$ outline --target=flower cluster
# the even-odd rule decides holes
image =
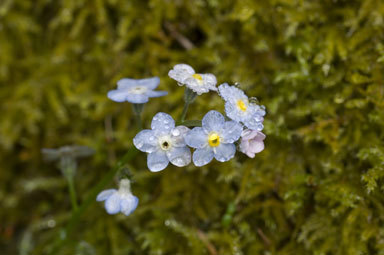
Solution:
[[[157,172],[166,168],[170,164],[179,167],[188,166],[192,161],[195,166],[201,167],[211,162],[214,158],[220,162],[227,162],[235,156],[237,149],[251,158],[264,149],[264,140],[266,136],[262,133],[264,117],[266,113],[264,106],[256,105],[254,98],[250,98],[240,89],[236,86],[230,86],[226,82],[216,88],[217,80],[213,74],[199,74],[190,66],[186,64],[177,64],[168,73],[169,77],[177,81],[179,86],[186,85],[185,96],[185,103],[178,127],[173,117],[166,113],[159,112],[152,118],[151,129],[142,129],[133,139],[134,146],[139,150],[148,154],[147,159],[147,165],[150,171]],[[164,96],[167,92],[154,90],[159,84],[161,80],[157,77],[139,80],[129,79],[122,79],[117,82],[118,88],[107,93],[111,100],[118,102],[128,102],[133,103],[134,112],[141,126],[140,114],[144,103],[148,102],[149,98]],[[119,190],[112,189],[101,192],[97,197],[97,201],[105,201],[105,208],[109,214],[121,213],[128,215],[135,209],[139,200],[131,194],[129,180],[121,180]],[[212,91],[216,93],[224,100],[226,116],[217,111],[211,110],[205,114],[201,121],[191,121],[185,120],[188,107],[197,96]]]

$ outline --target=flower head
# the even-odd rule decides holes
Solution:
[[[256,153],[258,153],[264,150],[264,142],[263,142],[266,137],[263,133],[258,131],[247,129],[242,132],[241,137],[240,147],[240,151],[246,154],[249,158],[254,158]]]
[[[254,130],[260,131],[264,128],[263,123],[265,112],[264,108],[254,103],[249,102],[248,98],[243,91],[236,87],[230,86],[226,83],[219,86],[219,91],[220,95],[225,101],[225,107],[226,115],[233,120],[241,122],[248,128]]]
[[[195,73],[195,70],[190,66],[186,64],[178,64],[173,67],[173,69],[169,71],[168,75],[179,83],[179,85],[185,85],[199,95],[209,92],[209,90],[217,91],[216,85],[217,81],[215,76],[212,74],[201,74]]]
[[[138,104],[142,104],[148,102],[149,98],[154,97],[159,97],[164,96],[169,93],[165,91],[153,91],[159,84],[160,80],[157,76],[152,78],[140,79],[130,79],[126,78],[122,79],[117,82],[118,88],[114,90],[109,91],[107,95],[109,99],[110,99],[116,102],[122,102],[127,101],[131,103]]]
[[[118,190],[112,189],[105,190],[99,193],[96,199],[98,202],[105,201],[105,208],[108,214],[116,214],[120,212],[127,216],[133,212],[136,208],[138,204],[139,199],[131,193],[130,185],[130,181],[127,179],[121,179]]]
[[[193,161],[196,166],[202,166],[207,164],[214,158],[221,162],[227,161],[234,157],[236,151],[236,147],[234,144],[240,137],[243,129],[242,125],[235,121],[225,121],[224,116],[217,111],[211,110],[204,117],[202,121],[202,127],[195,127],[186,135],[185,140],[188,146],[196,148],[195,152],[193,154]]]
[[[143,130],[137,134],[133,140],[134,145],[141,151],[149,153],[147,159],[147,164],[150,171],[155,172],[165,169],[170,162],[174,165],[180,167],[188,165],[191,161],[191,154],[190,150],[186,145],[184,138],[189,129],[188,127],[182,126],[175,127],[175,122],[171,116],[165,113],[159,112],[153,117],[151,125],[151,130]]]

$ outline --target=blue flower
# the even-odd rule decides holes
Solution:
[[[225,100],[225,107],[226,115],[233,120],[238,122],[242,122],[245,126],[252,130],[262,131],[264,127],[262,123],[264,119],[265,114],[265,110],[263,106],[260,106],[254,103],[250,103],[248,98],[243,91],[236,87],[230,86],[226,83],[219,86],[219,93],[221,97]]]
[[[174,165],[180,167],[188,165],[191,161],[191,153],[184,140],[186,133],[189,132],[189,128],[182,126],[175,127],[175,122],[171,116],[165,113],[159,112],[153,117],[151,125],[152,130],[146,129],[138,133],[133,140],[134,145],[141,151],[148,153],[147,162],[148,168],[153,172],[157,172],[165,169],[170,162]]]
[[[185,85],[199,95],[210,91],[208,90],[217,91],[216,85],[217,81],[215,76],[212,74],[201,74],[195,73],[195,70],[190,66],[186,64],[178,64],[173,67],[173,69],[169,71],[168,76],[177,81],[179,85]]]
[[[235,121],[225,121],[224,116],[217,111],[211,110],[204,117],[202,121],[202,127],[195,127],[186,135],[185,140],[188,146],[196,148],[195,152],[193,154],[193,161],[196,166],[202,166],[208,164],[215,156],[215,159],[221,162],[227,161],[234,157],[236,150],[234,143],[240,138],[243,128],[241,124]]]
[[[104,190],[98,194],[96,200],[100,202],[105,200],[105,208],[108,214],[116,214],[120,212],[127,216],[131,214],[136,208],[138,204],[139,199],[131,193],[130,186],[130,181],[127,179],[122,179],[119,186],[119,190],[113,189]]]
[[[107,95],[109,99],[110,99],[116,102],[122,102],[127,101],[131,103],[138,104],[142,104],[148,102],[149,98],[154,97],[159,97],[164,96],[169,93],[165,91],[153,91],[159,84],[160,80],[157,76],[152,78],[140,79],[130,79],[126,78],[122,79],[117,82],[118,88],[114,90],[109,91]]]

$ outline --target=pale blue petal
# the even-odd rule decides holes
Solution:
[[[145,93],[148,97],[158,97],[165,96],[169,93],[166,91],[153,91],[151,90]]]
[[[137,86],[137,81],[139,81],[135,79],[123,78],[124,79],[120,79],[117,83],[118,89],[125,89],[130,88],[136,86]]]
[[[171,132],[172,146],[179,147],[184,147],[187,145],[185,141],[185,137],[187,133],[191,130],[188,127],[184,126],[176,126]]]
[[[212,110],[211,110],[203,117],[202,124],[203,129],[207,132],[215,131],[217,132],[222,130],[225,120],[224,116],[220,113],[218,111]]]
[[[113,193],[117,192],[117,190],[115,189],[109,189],[105,190],[101,192],[97,195],[96,201],[100,202],[105,200],[109,198]]]
[[[167,159],[166,153],[160,150],[148,154],[147,161],[147,163],[149,170],[153,172],[157,172],[162,170],[166,168],[168,166],[169,162],[168,157]]]
[[[243,130],[243,126],[239,123],[235,121],[228,121],[226,122],[225,122],[223,130],[221,134],[222,135],[223,143],[233,143],[237,141],[240,137]]]
[[[185,78],[184,82],[188,88],[192,90],[199,95],[209,92],[209,88],[204,85],[203,81],[197,80],[197,79],[193,77],[190,77],[186,79]]]
[[[131,102],[129,103],[140,104],[147,103],[148,101],[149,100],[147,95],[145,94],[137,94],[129,93],[131,94],[127,94],[126,99],[126,101]]]
[[[120,199],[121,201],[120,195],[116,192],[106,200],[105,205],[106,210],[108,214],[115,214],[119,212],[120,210]]]
[[[133,195],[129,195],[129,197],[121,200],[120,207],[121,205],[121,212],[127,216],[131,214],[137,207],[139,199],[135,196]]]
[[[158,149],[157,137],[155,136],[155,132],[152,130],[146,130],[148,129],[140,131],[135,137],[134,136],[133,142],[136,148],[140,150],[141,151],[149,153],[153,152]]]
[[[191,147],[194,148],[200,148],[204,147],[208,144],[208,140],[207,133],[200,127],[196,127],[194,128],[186,134],[185,139],[186,144]]]
[[[168,74],[170,78],[171,78],[179,82],[180,83],[184,83],[187,78],[188,78],[195,73],[194,69],[190,66],[186,64],[178,64],[174,66],[172,70],[170,70]]]
[[[167,151],[166,153],[169,160],[172,164],[179,167],[183,167],[187,165],[191,162],[191,153],[189,148],[187,147],[174,147]]]
[[[203,80],[204,86],[210,89],[211,90],[217,91],[215,90],[217,90],[216,86],[217,82],[217,80],[215,76],[216,75],[210,74],[201,74]]]
[[[175,122],[172,117],[168,114],[162,112],[158,112],[153,118],[151,123],[151,127],[152,129],[160,132],[161,133],[170,133],[175,127]]]
[[[219,146],[214,148],[214,156],[218,161],[223,162],[227,161],[234,157],[236,150],[236,146],[233,144],[227,144],[221,143]]]
[[[229,101],[228,100],[225,104],[225,111],[227,116],[231,119],[235,121],[243,121],[245,116],[245,115],[242,111],[238,109],[236,105],[235,105]]]
[[[127,97],[129,94],[129,92],[125,90],[121,90],[117,89],[119,90],[112,90],[108,92],[107,97],[112,100],[116,102],[122,102],[127,101]]]
[[[218,88],[219,94],[225,101],[228,100],[229,97],[231,93],[230,86],[229,87],[228,83],[225,83],[221,84]]]
[[[214,155],[213,151],[211,147],[207,147],[203,148],[197,149],[196,150],[193,154],[193,162],[197,167],[202,166],[207,164],[213,159]]]
[[[242,90],[234,86],[230,86],[226,83],[222,84],[218,87],[218,88],[220,96],[226,101],[231,101],[236,103],[238,99],[244,100],[248,100],[248,98]]]
[[[151,77],[153,78],[149,78],[141,79],[137,80],[137,84],[141,86],[144,86],[151,90],[155,89],[158,85],[159,85],[160,81],[159,77]]]

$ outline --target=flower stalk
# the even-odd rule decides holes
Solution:
[[[144,107],[144,104],[132,104],[132,106],[133,112],[135,117],[138,130],[144,129],[143,128],[141,116],[142,111]]]
[[[181,122],[184,122],[189,106],[195,99],[197,97],[197,93],[196,93],[192,90],[187,87],[185,89],[184,99],[185,103],[184,106],[180,119]]]
[[[78,209],[77,196],[75,187],[74,182],[74,177],[76,172],[77,166],[76,160],[72,157],[70,156],[62,156],[59,165],[63,175],[67,181],[68,185],[68,189],[73,212],[74,212]]]

